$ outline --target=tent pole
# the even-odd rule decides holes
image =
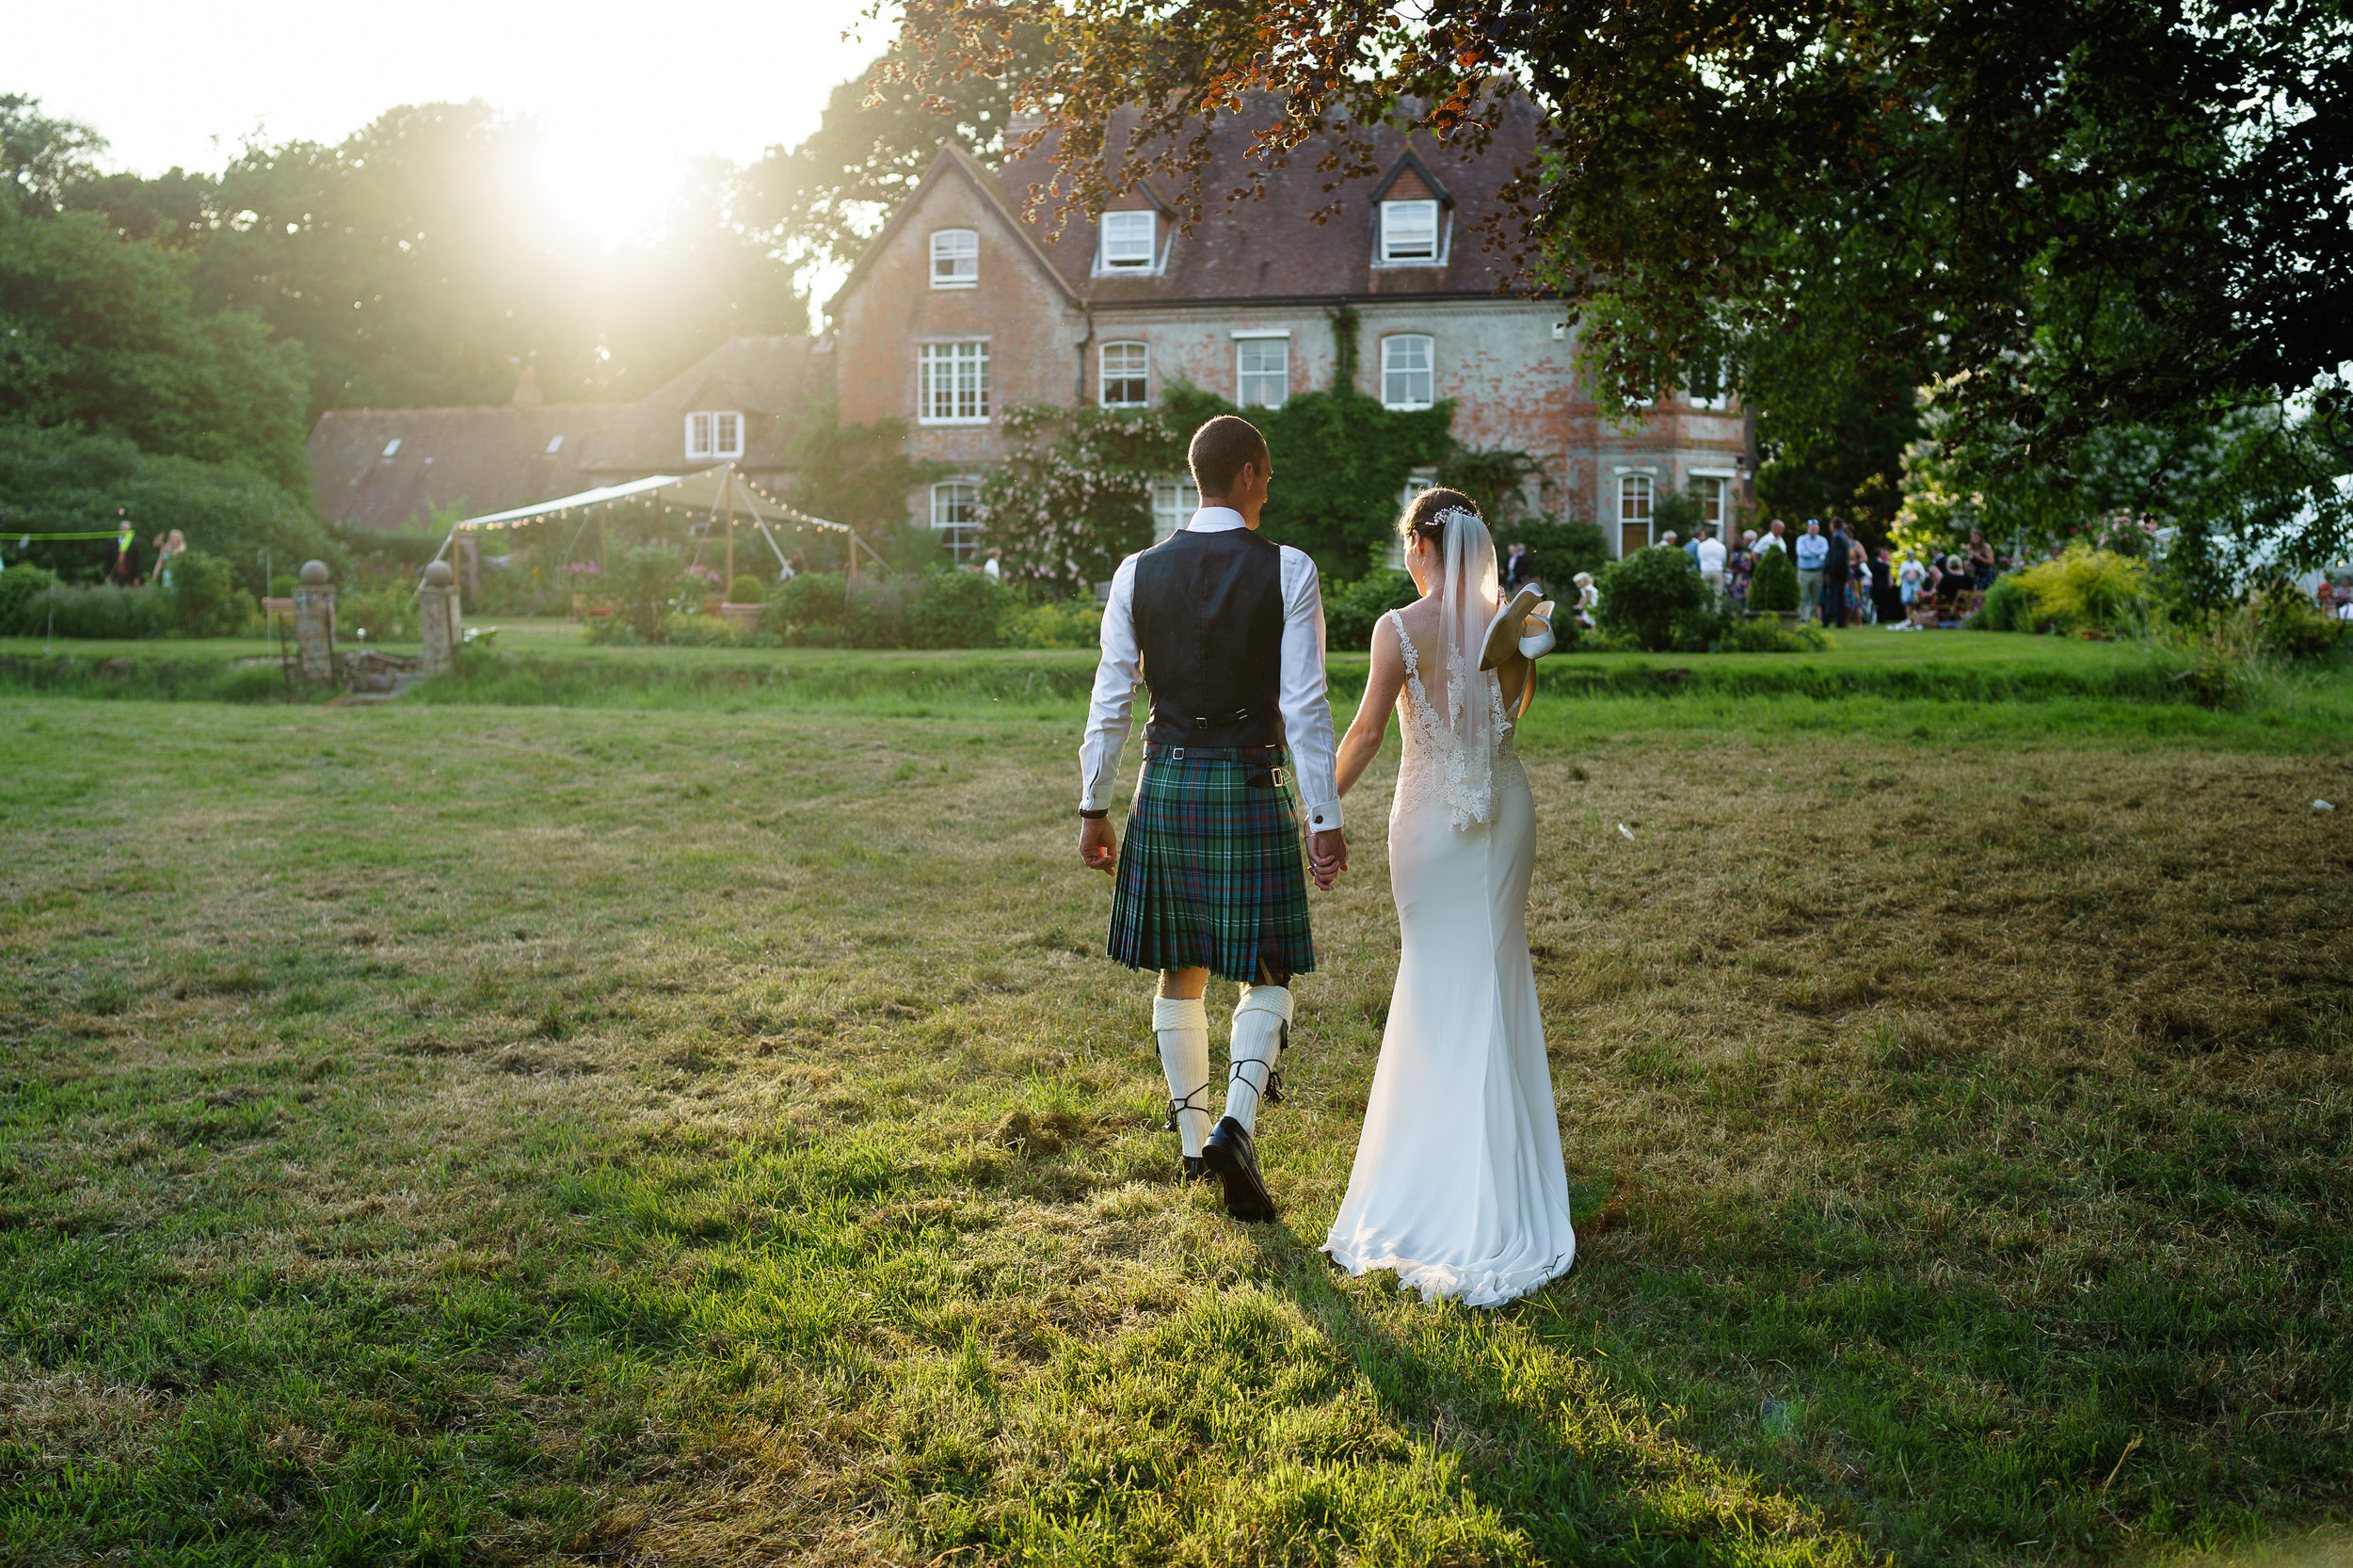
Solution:
[[[732,464],[728,466],[725,488],[727,504],[726,519],[726,584],[731,589],[734,580],[733,499],[735,472]]]

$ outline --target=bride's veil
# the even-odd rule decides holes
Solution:
[[[1434,698],[1449,744],[1441,779],[1442,795],[1457,827],[1490,820],[1493,801],[1492,764],[1502,721],[1496,680],[1480,669],[1486,630],[1501,604],[1496,552],[1491,534],[1477,514],[1458,506],[1443,514],[1442,571],[1436,589],[1440,600],[1441,646],[1446,663],[1444,695]]]

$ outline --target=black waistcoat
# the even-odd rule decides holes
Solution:
[[[1284,615],[1279,548],[1247,528],[1205,533],[1188,529],[1138,555],[1133,588],[1133,619],[1152,706],[1145,739],[1156,744],[1230,746],[1280,744],[1285,737],[1278,706]]]

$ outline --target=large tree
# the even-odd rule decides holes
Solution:
[[[1262,160],[1282,161],[1339,122],[1399,119],[1477,146],[1496,93],[1525,90],[1545,109],[1549,136],[1491,228],[1530,287],[1563,294],[1581,321],[1584,360],[1606,404],[1622,404],[1721,359],[1759,399],[1821,401],[1793,420],[1824,430],[1851,391],[1834,376],[1790,378],[1760,346],[1803,338],[1820,366],[1896,367],[1931,378],[1961,429],[2000,427],[2022,460],[2047,464],[2118,420],[2173,429],[2295,395],[2311,401],[2310,430],[2353,468],[2353,411],[2340,368],[2353,357],[2353,22],[2345,0],[1442,0],[1408,8],[1370,0],[1159,5],[1155,0],[909,0],[891,71],[918,84],[968,72],[1015,83],[1015,101],[1051,117],[1064,193],[1086,208],[1148,173],[1197,195],[1207,123],[1252,91],[1277,94],[1284,112],[1257,136]],[[2343,544],[2345,504],[2325,486],[2297,541],[2307,554]],[[1105,104],[1135,105],[1112,136]],[[1322,155],[1335,176],[1350,170],[1345,148]]]
[[[928,61],[906,62],[895,52],[832,91],[817,130],[794,148],[774,148],[743,174],[743,213],[797,274],[850,264],[919,181],[945,143],[954,142],[992,164],[1005,152],[1014,76],[1032,67],[1041,39],[1036,28],[1023,28],[1007,40],[1002,69],[985,73],[946,69]]]
[[[311,363],[312,408],[504,403],[528,364],[544,397],[589,401],[640,397],[732,335],[800,332],[807,326],[806,301],[744,210],[752,198],[736,168],[718,158],[694,162],[659,231],[607,249],[566,221],[546,198],[536,166],[544,149],[544,128],[475,103],[396,106],[339,143],[248,144],[218,176],[175,169],[152,178],[96,171],[104,142],[90,129],[42,116],[35,100],[0,97],[0,204],[31,216],[93,213],[122,240],[151,242],[184,254],[198,306],[249,310]]]

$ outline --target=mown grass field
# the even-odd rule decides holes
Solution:
[[[1056,656],[776,655],[760,680],[696,683],[686,706],[553,706],[510,655],[501,699],[344,708],[0,694],[0,1560],[11,1562],[2033,1562],[2165,1559],[2293,1540],[2328,1558],[2353,1514],[2353,757],[2338,680],[2239,714],[2108,696],[2099,668],[2034,700],[1739,690],[1698,676],[1543,698],[1526,740],[1544,832],[1530,920],[1582,1244],[1577,1270],[1542,1296],[1493,1314],[1441,1307],[1332,1273],[1314,1252],[1344,1185],[1394,961],[1378,769],[1351,802],[1355,871],[1316,911],[1321,952],[1262,1144],[1284,1222],[1243,1228],[1172,1176],[1144,984],[1098,956],[1108,888],[1071,855],[1076,708]]]

